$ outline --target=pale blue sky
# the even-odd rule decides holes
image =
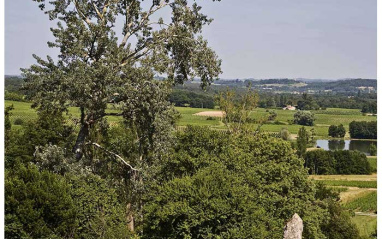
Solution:
[[[376,78],[377,72],[377,0],[223,0],[219,2],[215,2],[204,0],[202,4],[205,13],[216,20],[204,30],[204,35],[223,61],[222,65],[223,73],[220,78],[267,78],[280,77],[296,78],[300,77],[333,79],[344,78]],[[52,24],[44,14],[38,9],[37,4],[30,0],[5,0],[5,74],[20,74],[19,68],[28,66],[34,63],[33,52],[40,56],[57,55],[57,50],[48,48],[46,42],[53,39],[49,30]]]

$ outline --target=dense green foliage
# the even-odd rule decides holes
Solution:
[[[70,152],[64,148],[72,143],[74,139],[69,128],[65,126],[61,116],[57,114],[40,113],[37,120],[26,123],[21,130],[11,130],[10,124],[6,124],[8,129],[6,144],[5,161],[5,213],[6,223],[5,232],[7,238],[126,238],[130,232],[126,228],[125,208],[118,199],[119,197],[112,185],[106,180],[95,175],[72,159]],[[6,115],[11,114],[8,107]]]
[[[39,172],[36,166],[30,165],[25,166],[16,162],[13,166],[6,169],[5,182],[5,234],[7,238],[61,238],[68,237],[72,234],[72,230],[76,229],[75,216],[76,213],[73,200],[69,194],[70,187],[64,179],[58,175],[45,171]]]
[[[371,169],[370,164],[365,154],[357,151],[341,150],[334,151],[316,150],[306,152],[304,157],[305,161],[304,166],[308,168],[309,174],[314,174],[318,175],[325,174],[371,174]]]
[[[317,103],[313,100],[312,96],[309,95],[305,93],[302,95],[302,99],[297,102],[297,109],[302,110],[315,110],[319,109],[319,107]]]
[[[283,128],[279,133],[280,138],[284,140],[290,140],[290,132],[285,128]]]
[[[7,238],[100,238],[125,238],[129,235],[126,226],[125,216],[123,206],[118,203],[116,193],[104,180],[92,175],[66,175],[65,177],[45,170],[40,171],[35,165],[24,165],[17,161],[12,163],[12,167],[6,168],[5,190],[5,206],[6,210],[5,215],[6,224],[5,231]]]
[[[298,132],[297,143],[296,141],[297,150],[297,154],[299,157],[303,157],[306,152],[307,147],[309,139],[309,135],[305,128],[306,127],[301,127]]]
[[[27,101],[23,98],[25,98],[24,95],[14,92],[10,92],[6,91],[5,94],[5,100],[18,101],[22,102]]]
[[[331,238],[332,233],[325,228],[332,226],[334,222],[327,222],[330,212],[327,206],[328,195],[321,193],[321,198],[317,199],[315,187],[307,178],[301,160],[295,156],[288,142],[262,135],[255,136],[235,135],[213,131],[200,127],[188,127],[185,131],[177,135],[178,140],[173,153],[168,160],[163,163],[158,177],[164,179],[164,183],[160,182],[153,184],[151,190],[146,198],[145,231],[147,238],[214,238],[218,237],[231,238],[275,238],[282,237],[284,222],[296,212],[304,219],[304,237],[309,238]],[[343,237],[337,229],[331,229],[338,232],[338,238],[357,238],[357,231],[353,231],[355,237]],[[349,224],[349,217],[338,223],[342,225]]]
[[[176,106],[188,106],[194,108],[208,108],[213,109],[215,105],[214,104],[214,98],[211,96],[205,94],[201,94],[188,91],[186,91],[174,90],[170,95],[168,100]]]
[[[377,114],[377,102],[369,102],[365,104],[364,105],[362,108],[361,112],[364,113],[368,113]]]
[[[337,203],[330,201],[329,202],[329,209],[330,215],[329,219],[323,227],[323,230],[326,232],[327,238],[341,238],[358,239],[360,238],[359,233],[357,229],[353,223],[351,221],[351,214],[348,212],[342,209],[342,207]]]
[[[4,78],[4,82],[5,90],[9,92],[19,93],[19,94],[21,93],[21,89],[24,82],[24,79],[19,77],[11,76],[7,76],[7,74]]]
[[[294,123],[297,124],[307,126],[313,126],[314,124],[315,118],[314,113],[313,113],[309,111],[297,111],[294,115]]]
[[[375,121],[368,122],[364,121],[359,122],[355,121],[352,121],[349,125],[349,131],[350,135],[352,138],[369,139],[377,139],[377,122]]]
[[[328,134],[329,136],[339,138],[343,138],[345,136],[346,132],[346,131],[343,125],[341,124],[337,126],[336,125],[332,125],[329,127]]]
[[[331,233],[324,229],[330,214],[328,200],[318,201],[314,185],[309,181],[301,159],[297,158],[288,142],[260,134],[254,137],[249,134],[232,134],[200,128],[187,128],[184,133],[179,132],[174,142],[174,146],[160,162],[149,169],[155,177],[142,189],[122,180],[135,176],[105,152],[90,149],[79,163],[71,157],[69,152],[57,146],[48,144],[52,142],[64,146],[75,139],[68,137],[52,137],[49,133],[54,125],[58,130],[66,128],[58,124],[63,122],[58,115],[40,115],[38,120],[24,125],[22,131],[14,131],[8,146],[6,165],[7,181],[6,180],[7,201],[15,203],[10,197],[17,197],[17,203],[31,205],[30,211],[16,212],[12,208],[19,208],[6,203],[7,233],[14,235],[23,235],[27,233],[39,237],[108,238],[128,238],[129,232],[126,225],[130,211],[126,207],[127,203],[136,200],[143,200],[144,210],[143,232],[142,237],[193,237],[197,235],[212,236],[230,236],[234,238],[272,237],[282,234],[284,222],[296,212],[301,215],[306,226],[305,235],[309,238],[323,238]],[[99,141],[109,150],[122,152],[123,156],[130,159],[133,165],[139,162],[132,160],[138,155],[134,143],[135,139],[128,137],[132,129],[125,125],[108,129],[103,133],[96,128],[91,134],[90,139]],[[63,212],[56,212],[59,224],[53,226],[48,224],[44,227],[37,227],[49,219],[49,214],[40,213],[64,206],[68,209]],[[41,186],[46,192],[37,196],[27,190],[42,190]],[[37,138],[31,141],[21,141],[27,134]],[[28,221],[32,214],[36,216],[35,224]],[[35,152],[32,149],[40,145],[48,145]],[[32,197],[25,199],[20,196],[26,194]],[[27,147],[16,147],[20,142]],[[137,223],[137,234],[142,230]],[[35,176],[25,178],[26,173]],[[29,200],[31,204],[26,203],[22,200]],[[64,200],[55,202],[59,197]],[[65,215],[72,212],[72,216]]]
[[[369,150],[370,156],[376,156],[377,154],[377,148],[375,144],[371,144]]]

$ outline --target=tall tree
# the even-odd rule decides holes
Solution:
[[[309,136],[308,131],[304,128],[306,127],[301,127],[298,132],[297,143],[297,154],[299,157],[303,157],[306,152],[307,146],[309,140]]]
[[[228,89],[216,96],[216,100],[219,105],[219,107],[223,112],[223,121],[226,126],[231,133],[238,133],[243,131],[247,131],[251,130],[250,125],[246,124],[250,118],[250,114],[252,110],[256,108],[259,97],[256,91],[252,90],[249,86],[246,93],[242,95],[239,99],[235,99],[236,97],[234,91]]]
[[[48,15],[50,20],[57,21],[57,27],[51,29],[55,38],[55,42],[48,42],[48,46],[59,48],[60,53],[56,62],[49,56],[45,60],[33,54],[38,63],[27,69],[21,69],[26,78],[25,89],[31,93],[30,98],[35,102],[34,106],[41,110],[64,112],[71,106],[79,107],[81,113],[80,120],[81,127],[73,151],[79,160],[83,155],[83,149],[89,134],[89,129],[109,115],[123,116],[136,130],[136,138],[141,144],[142,156],[147,150],[146,143],[152,145],[156,138],[160,138],[161,130],[170,128],[159,122],[170,122],[168,118],[170,106],[167,102],[167,93],[172,84],[179,83],[200,76],[203,88],[208,85],[220,74],[220,60],[201,35],[203,26],[213,21],[201,12],[201,7],[196,3],[190,4],[185,0],[159,0],[147,3],[142,0],[56,0],[50,1],[32,0],[39,3],[39,7]],[[171,20],[166,23],[160,15],[167,7],[171,13]],[[107,111],[108,104],[112,104],[121,113],[111,113]],[[161,82],[154,79],[154,75],[165,75],[167,80]],[[121,38],[116,37],[120,31],[122,33]]]

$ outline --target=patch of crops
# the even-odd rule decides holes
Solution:
[[[349,202],[344,205],[345,208],[363,212],[373,212],[377,211],[377,193],[376,191],[372,191],[366,195],[355,199]]]
[[[329,187],[331,190],[337,193],[345,192],[349,190],[347,187]]]
[[[351,187],[368,188],[377,188],[377,181],[352,181],[334,180],[321,180],[323,183],[329,186],[344,186]]]
[[[360,111],[358,110],[318,110],[316,111],[311,111],[314,112],[315,114],[319,114],[336,115],[361,115]]]
[[[368,160],[370,164],[370,166],[372,170],[372,172],[377,172],[377,159],[376,157],[374,158],[368,158]]]

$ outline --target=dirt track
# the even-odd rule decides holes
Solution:
[[[204,112],[200,112],[193,115],[202,116],[218,117],[223,117],[224,114],[223,111],[202,111]]]

